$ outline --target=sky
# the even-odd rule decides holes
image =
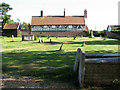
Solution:
[[[64,8],[65,8],[66,16],[79,15],[84,15],[84,10],[87,9],[87,19],[85,21],[86,24],[90,30],[102,30],[107,29],[107,26],[110,25],[118,25],[118,3],[120,0],[1,0],[0,3],[3,2],[7,3],[14,9],[8,12],[9,15],[10,13],[12,19],[16,21],[18,17],[20,20],[20,22],[26,22],[31,23],[31,17],[34,16],[40,16],[40,11],[43,10],[43,15],[47,16],[48,15],[63,15]]]

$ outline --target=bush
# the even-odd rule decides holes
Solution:
[[[100,37],[100,35],[103,36],[104,34],[104,32],[100,31],[93,31],[93,35],[96,37]],[[90,36],[90,29],[89,31],[85,31],[86,35],[89,36]]]
[[[120,35],[120,31],[116,30],[110,32]]]

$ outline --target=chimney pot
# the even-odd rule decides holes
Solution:
[[[43,17],[43,11],[41,11],[41,17]]]
[[[64,9],[64,18],[65,16],[65,7]]]
[[[87,18],[87,10],[85,8],[84,13],[84,17]]]

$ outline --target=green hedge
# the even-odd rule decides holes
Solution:
[[[115,33],[119,35],[120,35],[120,31],[116,30],[110,32]]]
[[[103,36],[104,34],[104,32],[102,31],[93,31],[93,35],[96,37],[100,37],[100,35]],[[90,30],[84,32],[87,34],[85,35],[90,36]]]

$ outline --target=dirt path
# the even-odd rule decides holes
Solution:
[[[35,77],[31,76],[33,77],[29,76],[25,76],[17,75],[11,75],[13,76],[6,74],[2,74],[2,88],[58,88],[62,87],[67,88],[75,88],[75,86],[71,86],[67,83],[62,83],[55,81],[50,81],[49,79],[49,82],[44,79],[39,79]]]

